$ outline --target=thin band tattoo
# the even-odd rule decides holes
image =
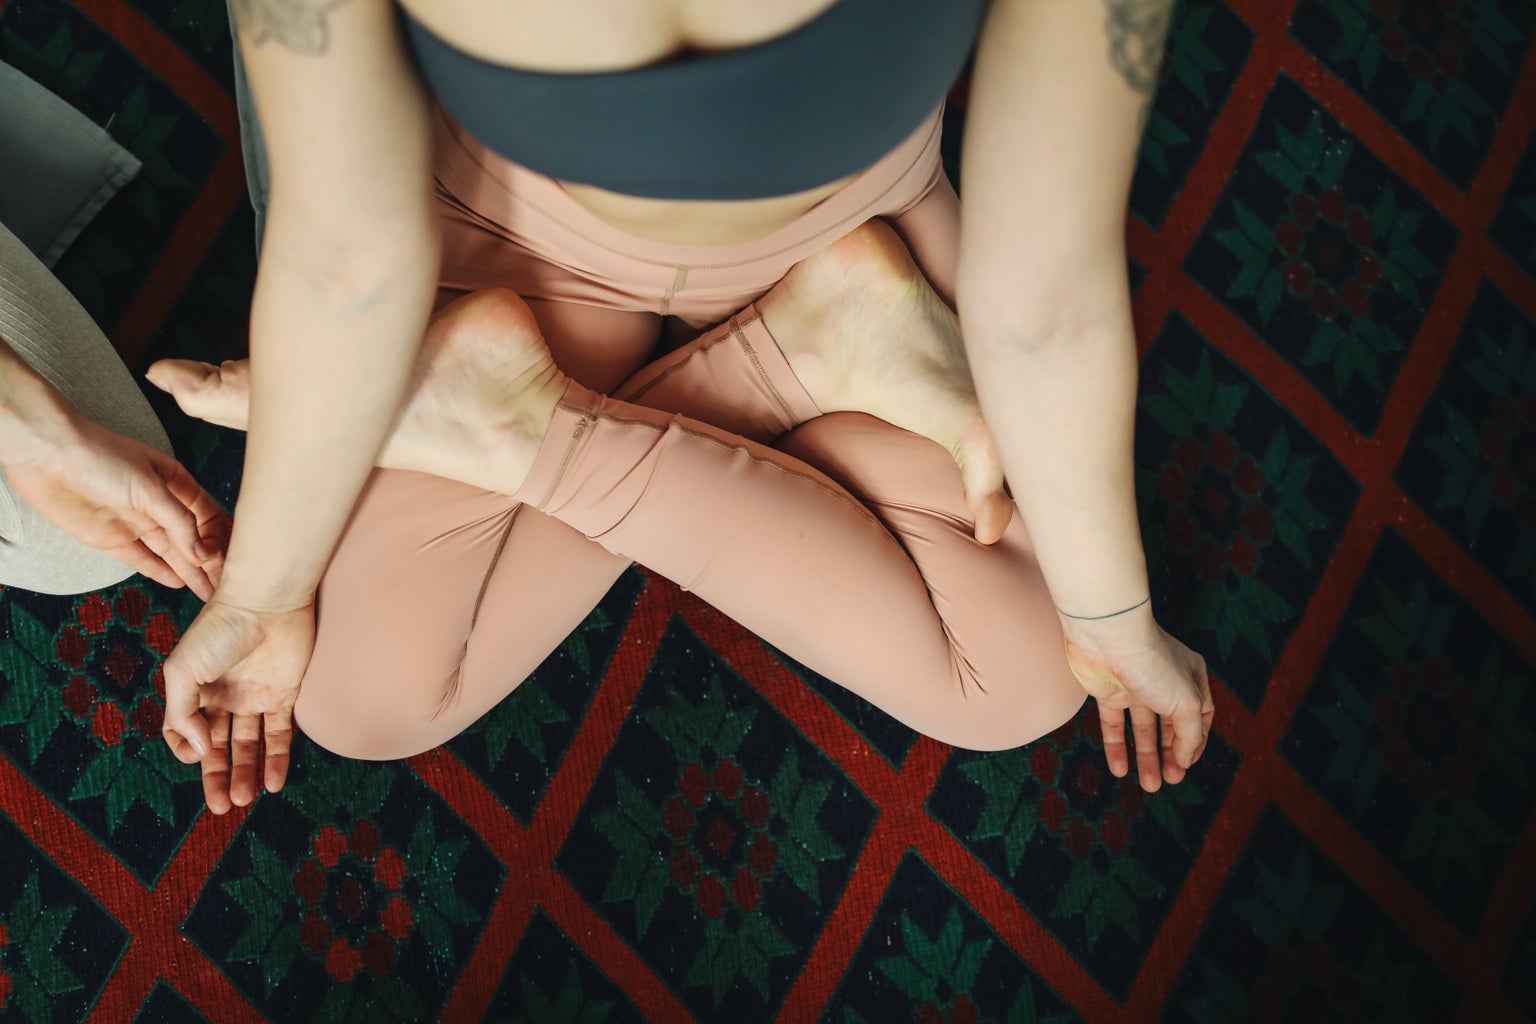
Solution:
[[[1158,81],[1165,39],[1173,7],[1171,0],[1104,0],[1107,11],[1105,29],[1109,44],[1109,56],[1112,64],[1130,87],[1148,97],[1152,95]]]
[[[327,50],[329,43],[327,16],[331,10],[343,4],[347,0],[231,0],[236,23],[252,42],[258,44],[272,39],[289,50],[305,55],[320,55]]]
[[[1057,609],[1063,617],[1080,621],[1095,621],[1107,619],[1122,615],[1137,609],[1150,602],[1150,596],[1141,600],[1130,606],[1108,614],[1090,616],[1076,615]]]

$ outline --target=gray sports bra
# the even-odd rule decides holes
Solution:
[[[743,199],[783,195],[810,189],[867,168],[906,137],[937,106],[963,67],[979,31],[987,0],[839,0],[829,10],[798,29],[758,45],[619,72],[566,74],[529,72],[483,61],[452,47],[401,10],[407,37],[425,78],[449,113],[478,139],[507,158],[552,177],[633,195],[669,199]]]

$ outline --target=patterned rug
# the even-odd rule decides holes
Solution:
[[[401,764],[350,764],[305,745],[287,790],[222,819],[203,813],[195,773],[172,760],[158,737],[160,666],[197,604],[141,580],[77,599],[0,595],[0,1021],[921,1021],[1508,1021],[1536,1011],[1536,144],[1535,6],[1524,0],[1191,0],[1181,5],[1133,192],[1129,240],[1144,355],[1137,468],[1160,618],[1210,659],[1219,701],[1217,736],[1188,782],[1153,796],[1107,775],[1092,711],[1030,748],[991,755],[962,753],[918,736],[783,657],[673,586],[634,569],[515,696],[449,745]],[[70,100],[142,159],[144,170],[60,263],[59,273],[134,366],[166,353],[221,358],[239,352],[254,260],[232,102],[229,41],[219,0],[0,1],[0,56]],[[233,501],[242,447],[238,436],[194,426],[158,402],[183,459],[222,501]],[[964,122],[962,89],[947,126],[950,154]]]

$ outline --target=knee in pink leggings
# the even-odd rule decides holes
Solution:
[[[486,257],[499,252],[510,281],[545,291],[530,302],[559,363],[574,377],[528,479],[516,495],[498,495],[424,474],[376,470],[321,584],[317,646],[295,710],[306,735],[340,755],[376,759],[407,756],[451,739],[510,692],[578,625],[632,560],[691,590],[780,649],[927,735],[976,750],[1017,747],[1075,715],[1085,696],[1067,669],[1054,611],[1018,517],[995,547],[976,544],[954,464],[940,446],[857,413],[819,416],[746,293],[735,318],[635,373],[654,339],[660,308],[688,314],[679,271],[647,312],[564,300],[557,286],[563,272],[530,263],[529,246],[502,238],[511,215],[479,195],[473,220],[457,195],[447,207],[447,268],[453,290],[486,286],[497,273]],[[958,212],[951,190],[918,184],[907,197],[886,184],[887,207],[850,201],[847,231],[868,211],[889,214],[942,294],[951,292]],[[694,315],[704,320],[721,294],[712,289]],[[876,193],[883,180],[872,172],[854,184]]]

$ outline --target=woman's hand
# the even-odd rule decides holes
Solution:
[[[28,434],[25,444],[8,444],[4,471],[18,494],[53,524],[85,544],[104,551],[149,578],[168,587],[189,586],[201,599],[209,601],[218,582],[229,528],[229,518],[180,463],[148,445],[109,431],[71,410],[56,419],[52,430]]]
[[[1115,777],[1124,777],[1130,771],[1124,717],[1130,712],[1139,778],[1144,791],[1155,792],[1164,781],[1178,784],[1204,751],[1214,715],[1214,706],[1204,659],[1161,629],[1152,616],[1148,605],[1122,615],[1096,621],[1062,618],[1069,668],[1098,705],[1107,764]]]
[[[165,663],[166,709],[162,734],[176,757],[187,764],[200,762],[206,803],[216,815],[253,802],[258,791],[257,764],[263,762],[262,784],[267,791],[281,790],[288,771],[293,735],[293,707],[316,639],[313,601],[287,611],[247,608],[216,597],[199,614]]]

